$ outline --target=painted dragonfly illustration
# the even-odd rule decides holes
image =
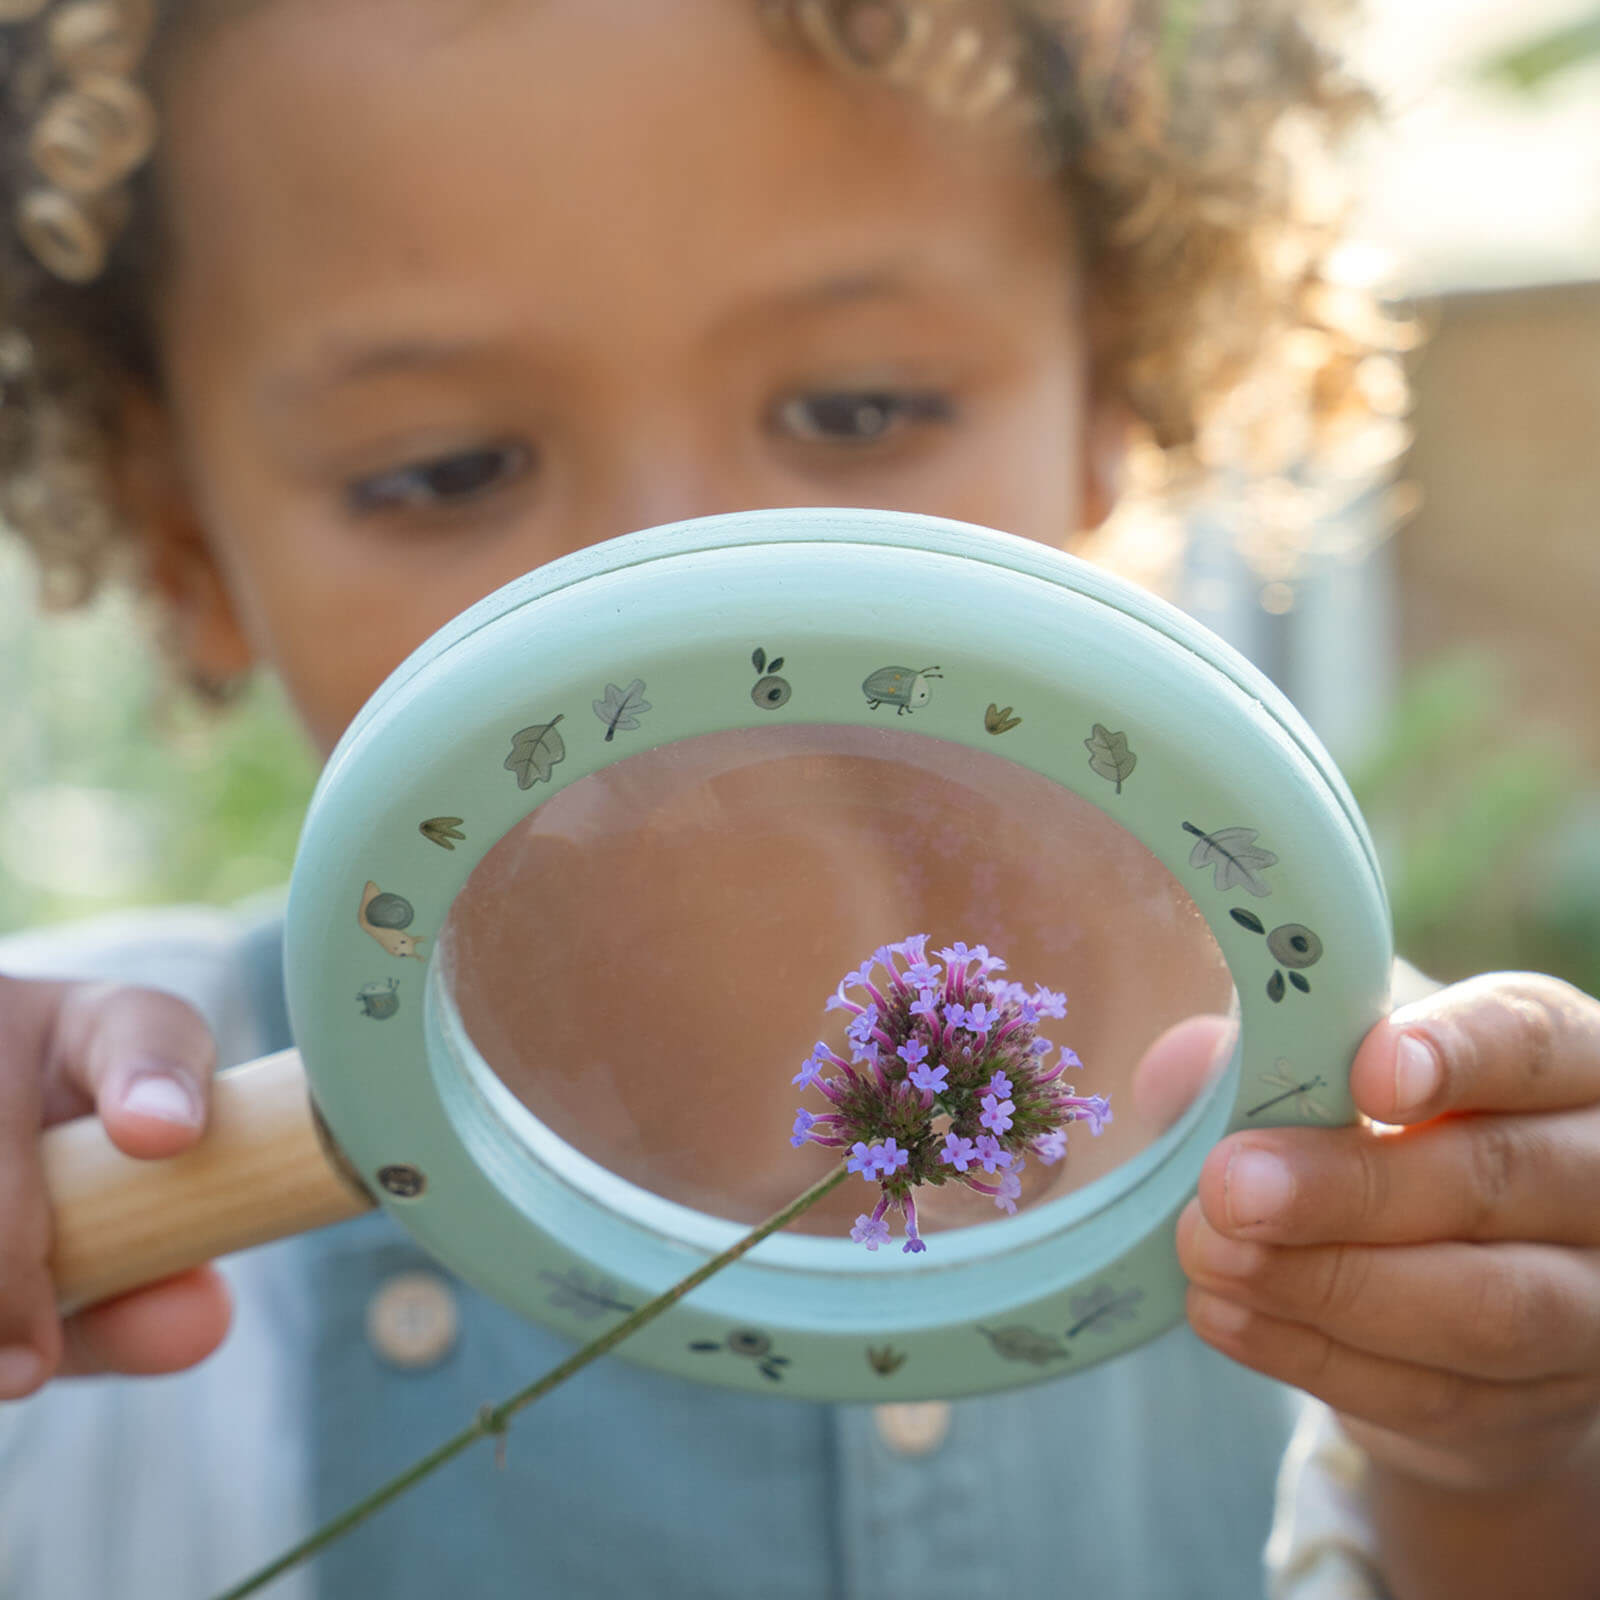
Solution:
[[[1327,1121],[1330,1113],[1312,1096],[1313,1091],[1326,1086],[1326,1081],[1320,1073],[1304,1081],[1298,1081],[1287,1060],[1279,1060],[1274,1072],[1263,1075],[1262,1084],[1280,1092],[1248,1111],[1246,1115],[1252,1117],[1292,1099],[1296,1114],[1307,1120]]]

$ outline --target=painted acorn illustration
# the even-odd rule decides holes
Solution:
[[[897,715],[905,715],[926,705],[932,697],[931,681],[943,677],[938,666],[914,670],[901,666],[886,666],[871,673],[863,682],[862,689],[870,709],[875,710],[882,704],[895,705]]]
[[[414,911],[410,902],[400,895],[380,890],[377,884],[369,880],[364,887],[358,915],[359,925],[393,957],[422,959],[418,949],[427,937],[403,931],[409,928],[414,918]]]
[[[395,1015],[399,1008],[398,991],[398,979],[390,979],[366,984],[357,994],[356,999],[364,1016],[376,1020],[386,1020]]]
[[[784,659],[780,657],[768,661],[763,649],[758,647],[752,654],[751,662],[760,679],[751,690],[751,700],[761,709],[776,710],[788,702],[792,692],[791,686],[787,680],[777,675],[784,666]]]
[[[1260,918],[1242,908],[1231,908],[1230,914],[1234,921],[1251,932],[1266,937],[1269,954],[1278,965],[1267,985],[1268,996],[1275,1003],[1280,1002],[1286,994],[1285,981],[1301,993],[1310,994],[1311,986],[1303,971],[1316,964],[1324,954],[1323,942],[1317,934],[1306,926],[1295,923],[1280,925],[1269,932]]]

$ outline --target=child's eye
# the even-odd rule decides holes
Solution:
[[[782,431],[801,441],[861,446],[877,443],[913,424],[950,421],[954,409],[947,397],[939,394],[866,389],[815,392],[792,397],[777,408],[775,422]]]
[[[457,452],[377,474],[352,484],[347,491],[347,504],[357,513],[448,509],[471,502],[524,476],[532,462],[532,453],[525,445],[509,442]]]

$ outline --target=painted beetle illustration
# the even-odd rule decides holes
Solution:
[[[376,883],[369,881],[365,885],[357,917],[361,928],[377,941],[392,957],[422,959],[418,949],[427,937],[402,931],[409,928],[414,916],[413,906],[402,896],[380,890]]]
[[[943,678],[938,666],[926,667],[917,671],[901,666],[886,666],[871,673],[862,684],[862,690],[872,711],[882,704],[895,705],[897,715],[905,715],[926,705],[931,698],[930,680]]]

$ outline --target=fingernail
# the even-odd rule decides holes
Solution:
[[[192,1092],[186,1083],[172,1076],[151,1074],[135,1078],[124,1092],[122,1103],[125,1110],[139,1115],[184,1127],[197,1127],[201,1120],[200,1109]]]
[[[0,1348],[0,1395],[17,1396],[30,1391],[35,1387],[42,1376],[43,1362],[38,1353],[29,1346],[14,1345]]]
[[[1226,1202],[1230,1220],[1236,1225],[1249,1225],[1271,1219],[1285,1208],[1293,1192],[1293,1178],[1286,1165],[1275,1156],[1261,1150],[1247,1149],[1235,1155],[1227,1167],[1224,1181]]]
[[[1402,1035],[1397,1047],[1395,1061],[1395,1102],[1397,1112],[1404,1114],[1421,1107],[1438,1092],[1442,1078],[1442,1069],[1436,1052],[1425,1040],[1415,1035]]]

